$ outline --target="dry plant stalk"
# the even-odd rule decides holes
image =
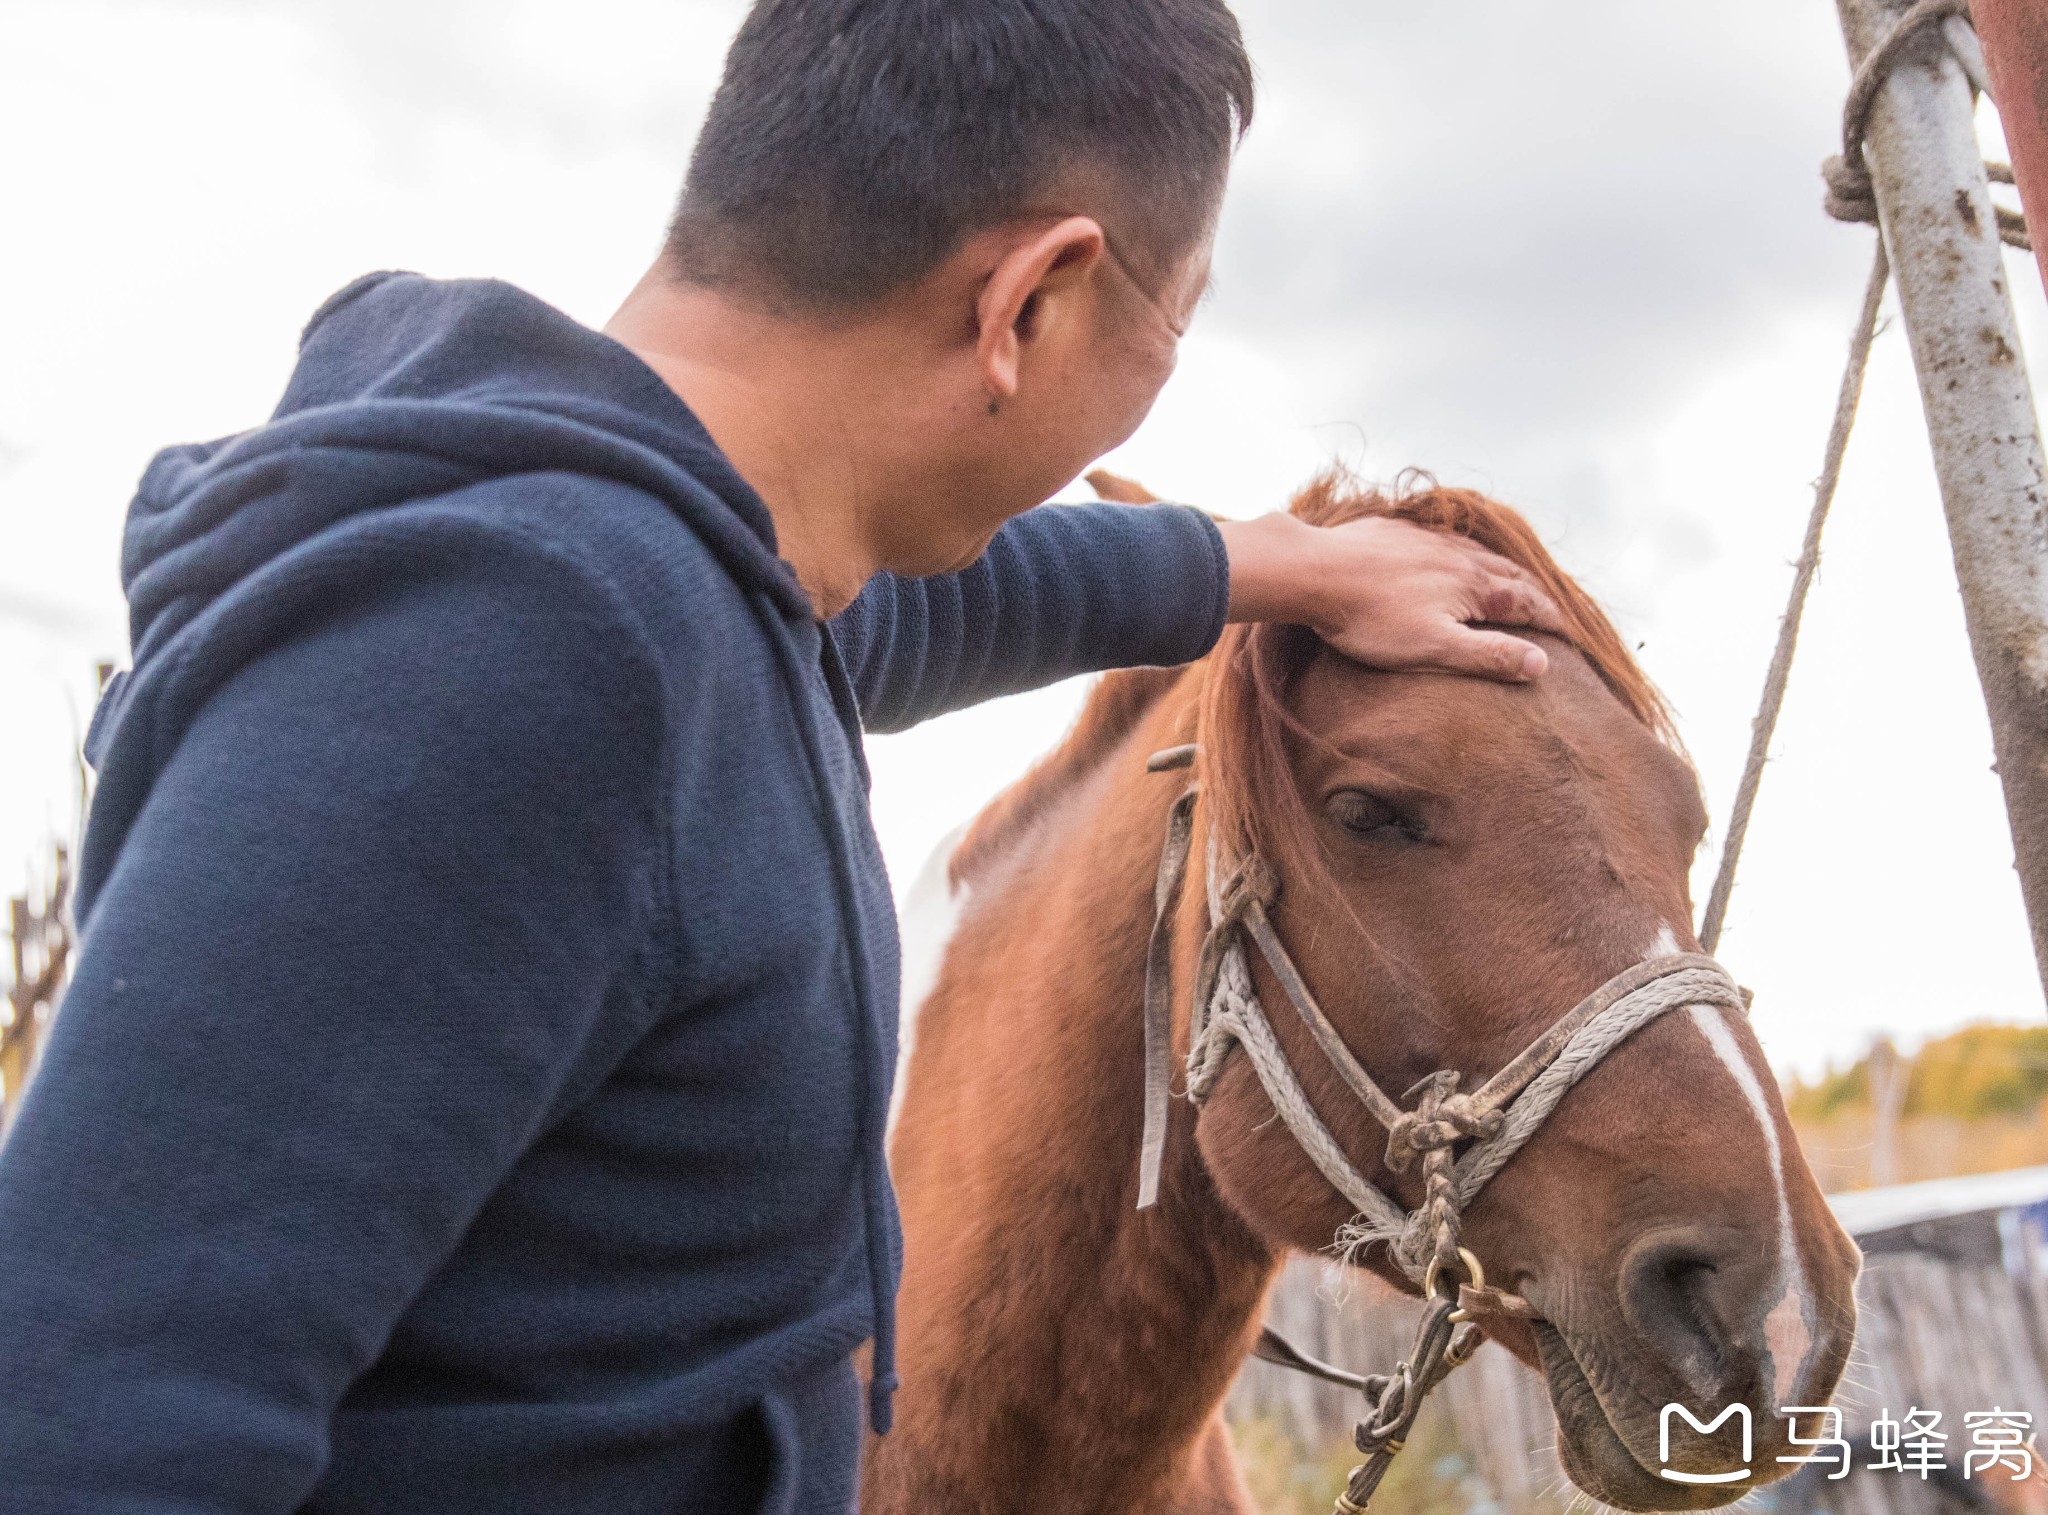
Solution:
[[[70,851],[60,844],[54,848],[54,869],[47,888],[17,896],[9,902],[11,972],[0,1022],[0,1116],[10,1120],[33,1065],[38,1046],[68,979],[73,941],[68,905],[72,881]]]

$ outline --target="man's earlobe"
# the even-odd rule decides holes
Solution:
[[[1007,248],[983,283],[977,299],[978,357],[986,383],[997,398],[1017,393],[1024,344],[1040,336],[1046,317],[1045,283],[1049,278],[1064,286],[1087,277],[1088,269],[1102,256],[1106,245],[1100,224],[1085,216],[1069,216]]]

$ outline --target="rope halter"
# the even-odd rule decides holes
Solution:
[[[1526,1305],[1485,1285],[1460,1254],[1460,1218],[1483,1187],[1531,1138],[1573,1085],[1640,1027],[1671,1010],[1699,1004],[1746,1010],[1746,995],[1715,959],[1695,953],[1663,956],[1627,967],[1589,994],[1479,1088],[1466,1093],[1455,1070],[1436,1071],[1406,1092],[1412,1107],[1389,1097],[1354,1056],[1320,1006],[1271,924],[1268,911],[1278,888],[1269,868],[1254,856],[1225,871],[1212,833],[1206,859],[1209,925],[1198,957],[1186,1074],[1187,1097],[1198,1107],[1207,1100],[1232,1050],[1241,1046],[1278,1116],[1313,1164],[1358,1214],[1336,1237],[1348,1260],[1380,1241],[1403,1272],[1433,1295],[1440,1278],[1466,1274],[1467,1309],[1525,1313]],[[1145,989],[1145,1111],[1138,1208],[1157,1203],[1170,1095],[1172,919],[1192,851],[1197,787],[1190,785],[1173,804],[1158,872]],[[1424,1201],[1411,1212],[1363,1174],[1320,1118],[1282,1048],[1251,977],[1247,943],[1263,958],[1293,1011],[1342,1082],[1387,1133],[1385,1165],[1396,1174],[1422,1168]],[[1191,746],[1160,752],[1148,766],[1154,771],[1187,767],[1195,755]]]

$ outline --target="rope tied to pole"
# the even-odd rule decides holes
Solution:
[[[1870,113],[1880,89],[1911,47],[1929,30],[1938,29],[1978,93],[1989,94],[1974,31],[1970,29],[1968,0],[1919,0],[1857,67],[1845,100],[1842,121],[1842,152],[1824,161],[1821,171],[1827,187],[1823,208],[1835,219],[1853,223],[1877,224],[1878,209],[1863,146]],[[2031,251],[2031,242],[2022,213],[1994,204],[1998,234],[2007,245]],[[2014,184],[2013,170],[2007,164],[1985,162],[1986,177],[1994,183]]]

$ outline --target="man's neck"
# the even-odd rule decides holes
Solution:
[[[822,619],[841,611],[882,564],[870,524],[872,504],[888,486],[871,416],[862,416],[859,399],[874,383],[873,367],[860,336],[783,320],[712,290],[675,281],[657,267],[646,275],[603,329],[654,370],[688,405],[732,464],[762,498],[774,522],[779,553],[791,565]]]

